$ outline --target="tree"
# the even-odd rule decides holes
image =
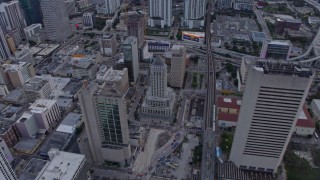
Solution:
[[[170,39],[174,39],[174,36],[172,35],[171,34]]]
[[[222,150],[229,153],[231,149],[233,140],[233,135],[229,133],[224,133],[221,135],[221,139],[220,146]]]
[[[226,65],[227,72],[229,72],[229,73],[233,71],[234,68],[232,64],[228,63]]]

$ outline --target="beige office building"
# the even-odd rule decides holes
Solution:
[[[186,66],[186,49],[184,46],[180,45],[173,45],[172,50],[171,48],[172,55],[171,62],[170,79],[170,83],[171,87],[175,87],[182,88],[185,74]]]
[[[130,165],[131,152],[129,142],[129,135],[126,99],[124,98],[129,88],[128,72],[126,68],[122,70],[111,70],[108,76],[103,80],[96,83],[84,84],[83,89],[79,96],[82,111],[86,129],[87,136],[93,161],[99,164],[103,164],[106,161],[119,163],[121,166]]]
[[[234,138],[230,155],[230,161],[234,162],[236,166],[242,169],[276,173],[280,164],[298,119],[313,79],[314,75],[309,69],[305,69],[295,65],[293,65],[259,62],[249,68],[244,94]]]

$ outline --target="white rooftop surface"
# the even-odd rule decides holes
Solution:
[[[106,77],[111,73],[109,72],[113,69],[111,68],[113,67],[109,68],[108,67],[104,65],[100,67],[99,70],[96,75],[96,79],[98,80],[102,80],[106,79]]]
[[[49,54],[54,51],[54,50],[60,46],[59,44],[51,44],[49,45],[44,49],[38,53],[38,55],[43,56],[45,56]]]
[[[282,45],[289,45],[288,41],[287,41],[273,40],[269,42],[269,44],[273,44]]]
[[[307,119],[306,114],[305,114],[303,109],[302,109],[299,114],[299,115],[298,119],[302,119],[306,120]]]
[[[12,71],[16,71],[21,69],[25,64],[28,64],[25,62],[20,62],[17,64],[6,64],[4,65],[6,70]]]
[[[108,76],[107,75],[106,81],[117,81],[121,80],[124,74],[124,70],[112,70]]]
[[[31,53],[34,54],[35,54],[41,51],[42,50],[44,49],[41,47],[37,47],[33,46],[35,47],[30,48]]]
[[[38,99],[28,108],[33,112],[43,112],[50,108],[57,102],[56,100],[44,99]]]
[[[26,111],[26,112],[23,113],[21,117],[17,120],[18,124],[21,120],[21,119],[25,118],[28,119],[34,114],[31,113]]]
[[[31,25],[26,27],[26,28],[23,29],[25,30],[30,30],[39,26],[41,27],[43,26],[39,23],[35,24],[31,24]]]
[[[49,163],[43,168],[39,174],[36,179],[39,180],[51,180],[55,179],[64,180],[71,180],[82,164],[85,160],[85,156],[80,154],[71,153],[65,152],[60,151],[58,155],[57,155],[52,159],[50,163]]]
[[[60,125],[59,126],[56,130],[57,132],[61,132],[69,134],[73,134],[74,130],[75,132],[75,128],[76,127],[72,126],[62,124]]]
[[[231,103],[232,101],[232,99],[230,98],[225,98],[223,99],[225,103],[226,102]]]

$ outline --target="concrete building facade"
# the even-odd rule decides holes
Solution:
[[[33,102],[37,99],[40,98],[44,99],[49,98],[50,95],[52,91],[49,81],[45,80],[41,79],[43,78],[33,77],[35,78],[31,78],[22,88],[23,93],[27,101],[32,103]]]
[[[47,37],[48,40],[60,42],[66,41],[68,37],[70,37],[72,33],[70,23],[65,5],[64,0],[41,0],[41,7],[43,14],[43,21]]]
[[[129,133],[126,101],[125,96],[129,88],[128,72],[126,68],[122,70],[112,70],[108,76],[103,80],[96,83],[92,83],[88,85],[84,83],[83,89],[79,96],[80,104],[82,110],[84,123],[85,123],[86,131],[92,157],[94,162],[102,164],[106,161],[119,163],[122,166],[129,165],[131,158],[131,151],[129,141]]]
[[[0,150],[0,179],[16,180],[18,179],[15,173],[6,157],[4,152],[1,148]]]
[[[124,57],[124,63],[126,68],[128,69],[129,81],[134,83],[137,82],[139,75],[139,64],[138,49],[138,45],[137,38],[133,36],[129,36],[124,42],[122,46],[123,53]]]
[[[17,64],[9,64],[5,66],[6,72],[7,73],[11,83],[12,84],[14,88],[21,87],[31,78],[35,76],[35,71],[32,65],[28,63],[24,62],[20,62]]]
[[[229,160],[235,163],[238,168],[243,169],[267,172],[276,173],[284,154],[298,119],[300,111],[302,108],[314,77],[314,74],[308,69],[303,69],[298,66],[286,64],[264,63],[262,62],[255,65],[249,69],[248,77],[246,83],[244,94],[239,115],[239,122],[236,129]]]
[[[162,28],[166,27],[164,26],[170,27],[172,23],[172,0],[149,0],[149,13],[148,26],[154,27],[159,26]]]
[[[101,54],[107,56],[111,56],[116,53],[117,47],[116,37],[112,34],[107,34],[109,35],[104,35],[99,39],[100,51]]]
[[[170,79],[170,83],[171,87],[183,88],[182,87],[183,85],[186,68],[186,49],[184,46],[178,45],[174,45],[171,50],[172,54],[171,62]]]
[[[184,4],[184,19],[181,24],[190,28],[196,28],[203,27],[204,25],[204,16],[206,11],[206,7],[207,1],[205,0],[186,0]]]
[[[137,39],[138,44],[138,48],[142,48],[142,47],[144,43],[145,36],[144,35],[145,25],[145,21],[143,16],[137,15],[131,15],[133,16],[129,16],[128,19],[127,26],[128,36],[135,36]]]

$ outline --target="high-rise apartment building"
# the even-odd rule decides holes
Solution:
[[[44,26],[48,40],[61,42],[66,41],[68,37],[72,34],[70,23],[65,5],[64,0],[41,0],[41,7],[43,14],[43,20]]]
[[[100,52],[102,55],[111,56],[116,53],[117,48],[117,44],[116,37],[112,34],[105,34],[107,35],[103,35],[99,40]]]
[[[94,162],[102,164],[106,161],[116,162],[123,166],[130,164],[131,154],[129,139],[129,133],[126,101],[125,96],[129,88],[128,72],[126,68],[122,70],[110,70],[110,72],[104,80],[99,80],[99,83],[91,83],[88,85],[84,83],[83,89],[79,96],[80,103],[82,111],[92,158]]]
[[[20,5],[19,1],[9,1],[11,2],[1,3],[0,6],[0,24],[3,29],[7,33],[11,32],[9,33],[15,34],[14,37],[16,44],[20,44],[21,40],[21,38],[25,36],[24,33],[24,28],[26,27],[26,23],[24,15],[20,6]]]
[[[138,46],[140,49],[143,45],[144,41],[144,37],[145,21],[143,16],[137,15],[132,15],[134,16],[129,16],[128,19],[127,26],[128,36],[133,36],[137,37],[138,45]]]
[[[43,18],[41,9],[40,4],[40,0],[19,0],[19,1],[24,12],[27,24],[27,25],[36,24],[40,23],[41,25],[43,22]]]
[[[0,147],[0,179],[8,180],[11,179],[9,180],[14,180],[18,179],[7,158],[6,157],[6,156],[3,150]]]
[[[249,70],[239,116],[229,160],[235,163],[235,165],[241,169],[251,170],[275,173],[280,164],[298,119],[313,79],[314,75],[311,70],[299,67],[300,66],[289,64],[279,64],[273,63],[259,62],[252,66]]]
[[[101,14],[110,15],[114,14],[120,6],[121,4],[120,5],[120,0],[104,0],[104,3],[100,5],[97,5],[96,10],[97,8],[97,13]]]
[[[10,57],[11,55],[9,48],[7,44],[7,42],[3,32],[1,28],[0,29],[0,60],[2,59],[6,59]]]
[[[160,56],[157,56],[157,57],[153,59],[153,63],[150,66],[150,86],[147,91],[146,94],[145,98],[141,106],[142,108],[142,112],[144,115],[148,115],[162,117],[166,117],[169,122],[171,118],[169,118],[172,114],[175,101],[175,95],[174,91],[170,88],[167,87],[167,66],[164,61]]]
[[[159,26],[162,28],[166,27],[164,26],[170,27],[172,23],[172,0],[149,0],[149,15],[148,26],[154,27]]]
[[[170,79],[170,83],[171,87],[175,87],[182,88],[185,74],[186,66],[186,49],[184,46],[180,45],[174,45],[171,50],[172,54],[171,62]]]
[[[184,20],[182,21],[183,25],[188,27],[191,28],[197,28],[201,26],[204,26],[204,16],[206,12],[206,7],[207,1],[205,0],[185,0],[184,7]]]
[[[138,80],[139,74],[139,66],[138,49],[138,45],[137,38],[133,36],[129,36],[124,42],[122,46],[124,58],[124,63],[127,69],[128,69],[129,81],[134,83],[135,82]]]
[[[263,58],[282,59],[288,59],[291,51],[292,45],[290,41],[288,40],[266,40],[263,44],[261,51],[260,57]]]

